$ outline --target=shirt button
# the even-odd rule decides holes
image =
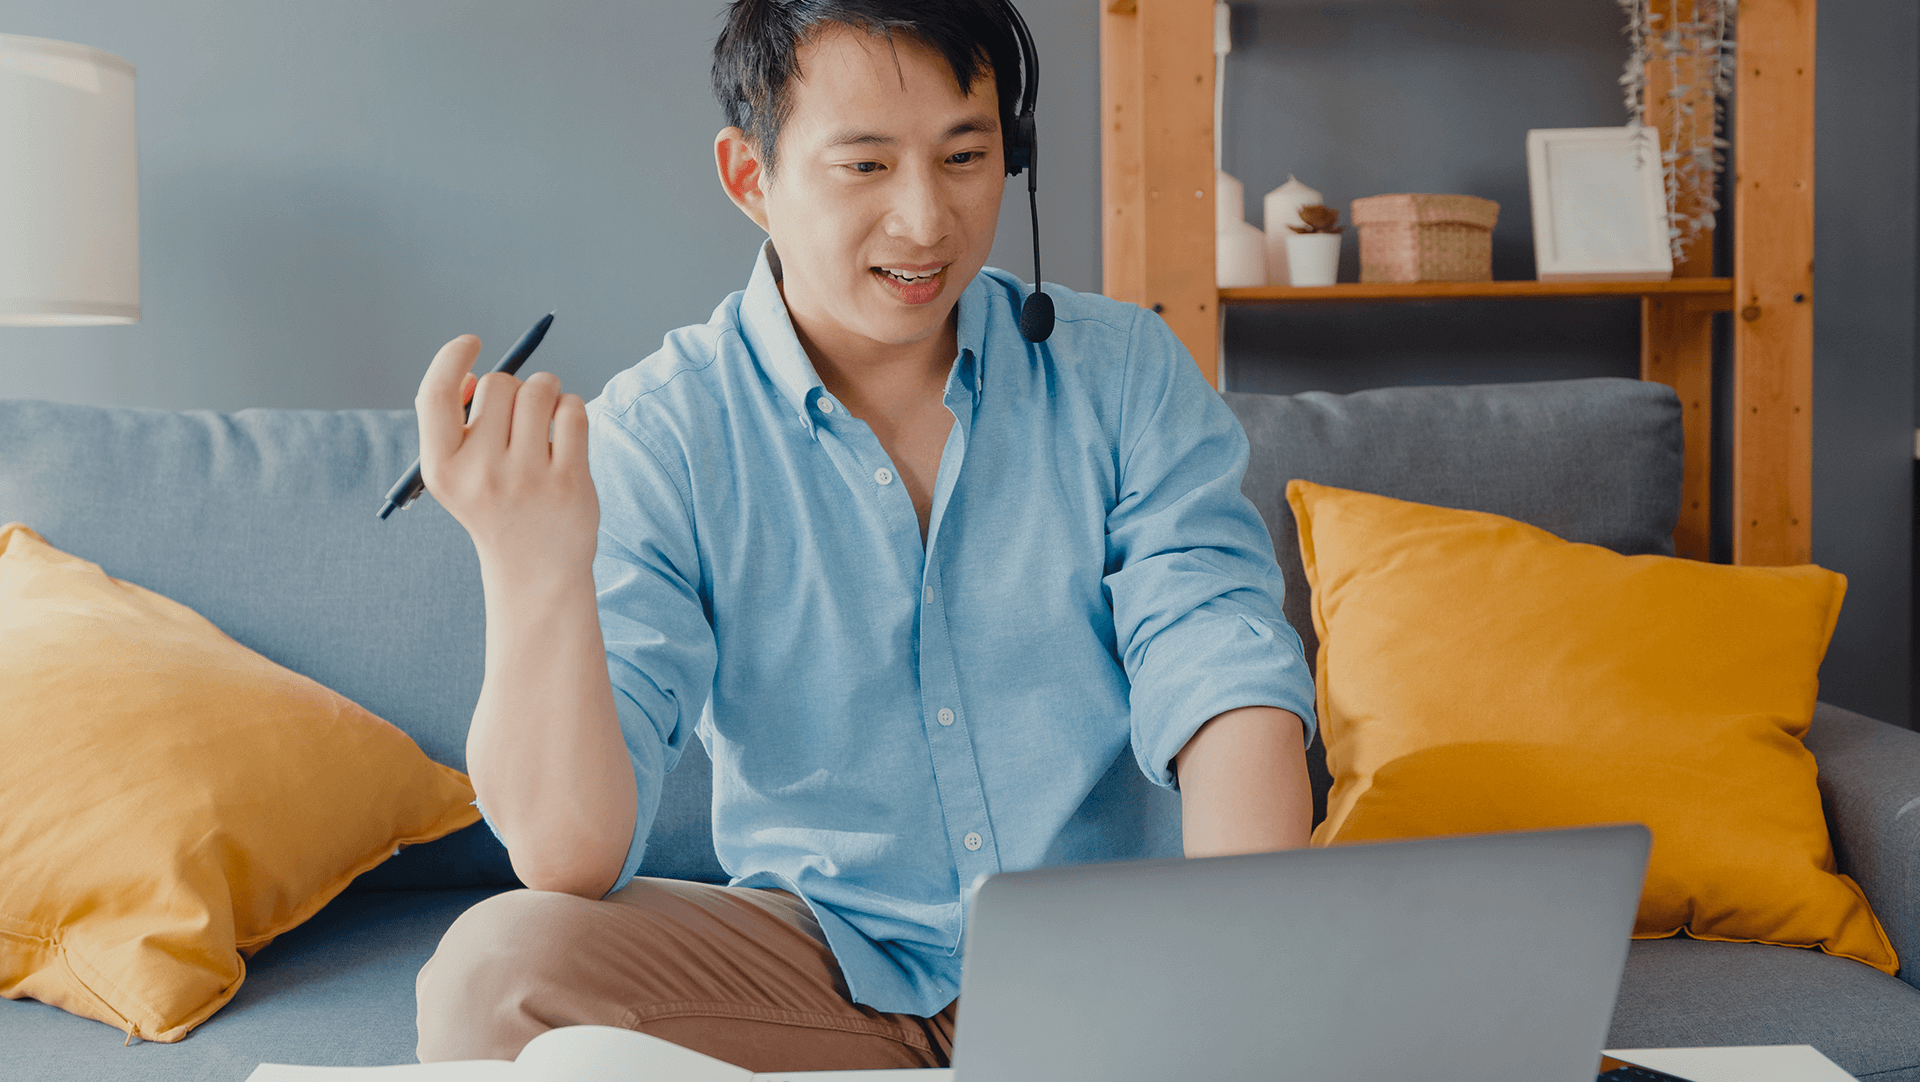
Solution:
[[[930,586],[925,589],[924,596],[924,600],[926,604],[933,604],[935,599],[935,593],[932,587]]]
[[[983,843],[982,837],[978,833],[970,832],[964,836],[963,842],[966,848],[970,851],[976,851],[980,849]]]
[[[882,486],[890,484],[893,479],[893,475],[892,471],[883,467],[876,470],[873,476],[875,481]]]
[[[955,719],[954,713],[951,709],[943,708],[938,711],[937,717],[939,722],[942,726],[949,726],[953,724]]]
[[[832,400],[828,398],[823,397],[818,400],[818,408],[824,414],[830,414],[834,412],[834,404]]]

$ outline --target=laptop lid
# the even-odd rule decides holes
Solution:
[[[1151,1082],[1292,1078],[1326,1082],[1452,1077],[1487,1082],[1589,1082],[1595,1075],[1622,974],[1652,836],[1644,825],[1627,825],[1423,839],[1195,860],[1156,860],[1052,868],[996,875],[979,887],[969,920],[954,1058],[956,1082]]]

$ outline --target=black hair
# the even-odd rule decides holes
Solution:
[[[773,175],[779,133],[791,112],[791,82],[798,73],[797,53],[800,46],[829,25],[846,25],[892,41],[895,32],[910,37],[945,58],[963,94],[970,93],[978,78],[990,74],[995,80],[1002,133],[1011,132],[1021,73],[1019,45],[1002,0],[734,0],[714,48],[712,87],[730,126],[741,128],[759,151],[764,173]]]

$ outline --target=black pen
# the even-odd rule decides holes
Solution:
[[[377,517],[385,520],[395,508],[406,509],[425,489],[420,462],[417,457],[409,470],[393,485],[386,495]],[[543,339],[555,316],[551,310],[524,335],[491,371],[514,374],[531,355]],[[463,415],[470,415],[470,400],[463,408]]]

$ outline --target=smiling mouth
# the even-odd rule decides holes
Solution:
[[[930,269],[872,266],[869,271],[883,284],[883,288],[898,302],[915,308],[932,303],[945,289],[945,273],[950,265],[943,264]]]

